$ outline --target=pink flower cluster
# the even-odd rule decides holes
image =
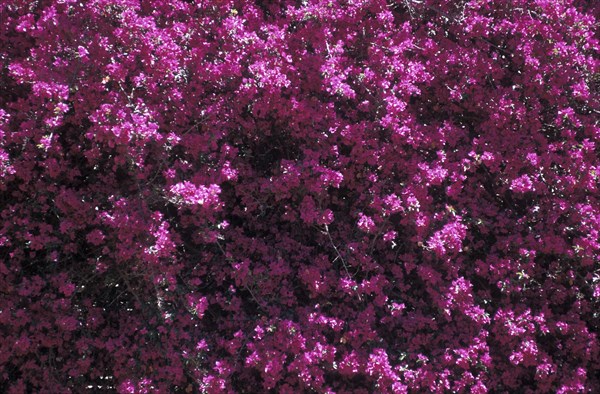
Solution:
[[[578,393],[600,392],[600,29],[600,2],[585,0],[412,0],[196,1],[178,0],[0,1],[0,392],[232,393],[236,392],[333,393],[473,392]]]

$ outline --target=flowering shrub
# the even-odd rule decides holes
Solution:
[[[123,393],[174,392],[382,392],[600,392],[600,199],[599,2],[582,0],[404,0],[208,1],[90,0],[1,1],[0,179],[0,392],[78,392],[113,389]]]

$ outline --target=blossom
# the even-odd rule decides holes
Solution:
[[[217,184],[212,184],[209,186],[196,186],[187,180],[185,182],[179,183],[170,188],[170,193],[177,199],[174,201],[180,201],[185,204],[192,205],[217,205],[219,200],[218,196],[222,189]]]
[[[533,184],[530,177],[529,176],[525,174],[520,177],[513,180],[511,184],[511,190],[512,190],[518,193],[524,193],[529,191],[533,189]]]
[[[357,223],[358,227],[363,231],[368,232],[372,232],[375,228],[375,224],[372,218],[363,214],[364,213],[359,213],[359,219]]]

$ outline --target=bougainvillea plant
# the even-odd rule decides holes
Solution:
[[[600,55],[600,2],[585,0],[282,0],[88,0],[0,0],[0,389],[1,393],[115,391],[122,393],[178,392],[383,393],[424,392],[600,392]]]

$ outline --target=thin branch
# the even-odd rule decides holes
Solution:
[[[337,256],[336,260],[338,257],[342,262],[345,271],[349,278],[352,280],[353,276],[349,271],[348,266],[346,262],[341,254],[339,250],[333,241],[327,224],[324,225],[324,226],[329,240],[331,245],[334,249],[337,255]],[[359,300],[362,301],[362,298],[360,294],[355,290],[357,294]]]
[[[252,298],[257,304],[264,312],[268,312],[265,306],[259,301],[249,286],[245,285],[244,287],[250,294]],[[217,243],[218,247],[223,254],[226,259],[226,260],[230,261],[231,260],[227,255],[219,241],[217,239]]]
[[[352,276],[349,271],[346,262],[342,256],[339,250],[333,241],[327,224],[324,225],[324,226],[329,240],[331,245],[334,249],[338,257],[342,262],[344,268],[348,276],[348,277],[352,278]]]

